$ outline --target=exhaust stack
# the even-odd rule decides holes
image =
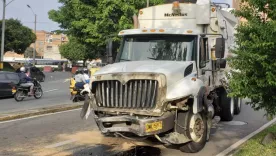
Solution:
[[[135,15],[134,13],[133,18],[134,29],[138,29],[139,25],[138,18],[136,14]]]

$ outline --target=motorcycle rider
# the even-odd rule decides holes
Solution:
[[[90,79],[89,75],[87,74],[89,73],[88,69],[85,68],[83,71],[83,73],[86,83],[89,83]]]
[[[75,86],[77,88],[83,89],[85,84],[87,83],[84,75],[84,71],[81,69],[76,71],[75,79],[76,83]]]
[[[25,67],[21,67],[20,69],[20,73],[18,73],[20,80],[20,86],[25,87],[30,87],[30,92],[27,94],[31,95],[34,95],[33,91],[34,85],[32,82],[32,78],[27,75],[26,73],[26,69]]]

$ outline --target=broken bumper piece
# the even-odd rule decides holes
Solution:
[[[150,117],[146,118],[145,116],[143,117],[125,115],[121,116],[117,116],[105,117],[95,118],[96,121],[99,128],[102,132],[102,133],[123,132],[127,132],[135,134],[139,136],[145,136],[157,134],[165,132],[173,128],[174,126],[174,117],[175,117],[174,113],[169,113],[169,112],[159,117]]]

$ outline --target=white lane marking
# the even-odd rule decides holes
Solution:
[[[64,111],[52,113],[45,114],[34,116],[23,118],[11,120],[5,121],[0,122],[0,124],[8,123],[18,121],[30,119],[41,117],[46,116],[57,114],[63,113],[70,112],[82,109],[83,108],[78,108],[76,109],[75,109]]]
[[[50,90],[44,91],[44,93],[55,91],[59,90],[57,89],[54,89]]]
[[[51,145],[45,146],[45,148],[54,148],[68,144],[78,141],[74,139],[70,139],[72,140],[69,140],[61,142],[56,143]]]
[[[223,151],[220,153],[215,156],[224,156],[226,155],[235,149],[248,140],[257,134],[265,129],[271,125],[276,122],[276,118],[274,118],[274,119],[264,125],[255,131],[251,133],[245,137],[235,143],[228,148]]]
[[[69,79],[65,79],[63,83],[65,83],[71,80]]]

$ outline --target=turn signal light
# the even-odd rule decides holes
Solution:
[[[217,10],[214,8],[213,7],[211,11],[214,12]]]
[[[173,4],[173,8],[179,8],[179,1],[174,1]]]

